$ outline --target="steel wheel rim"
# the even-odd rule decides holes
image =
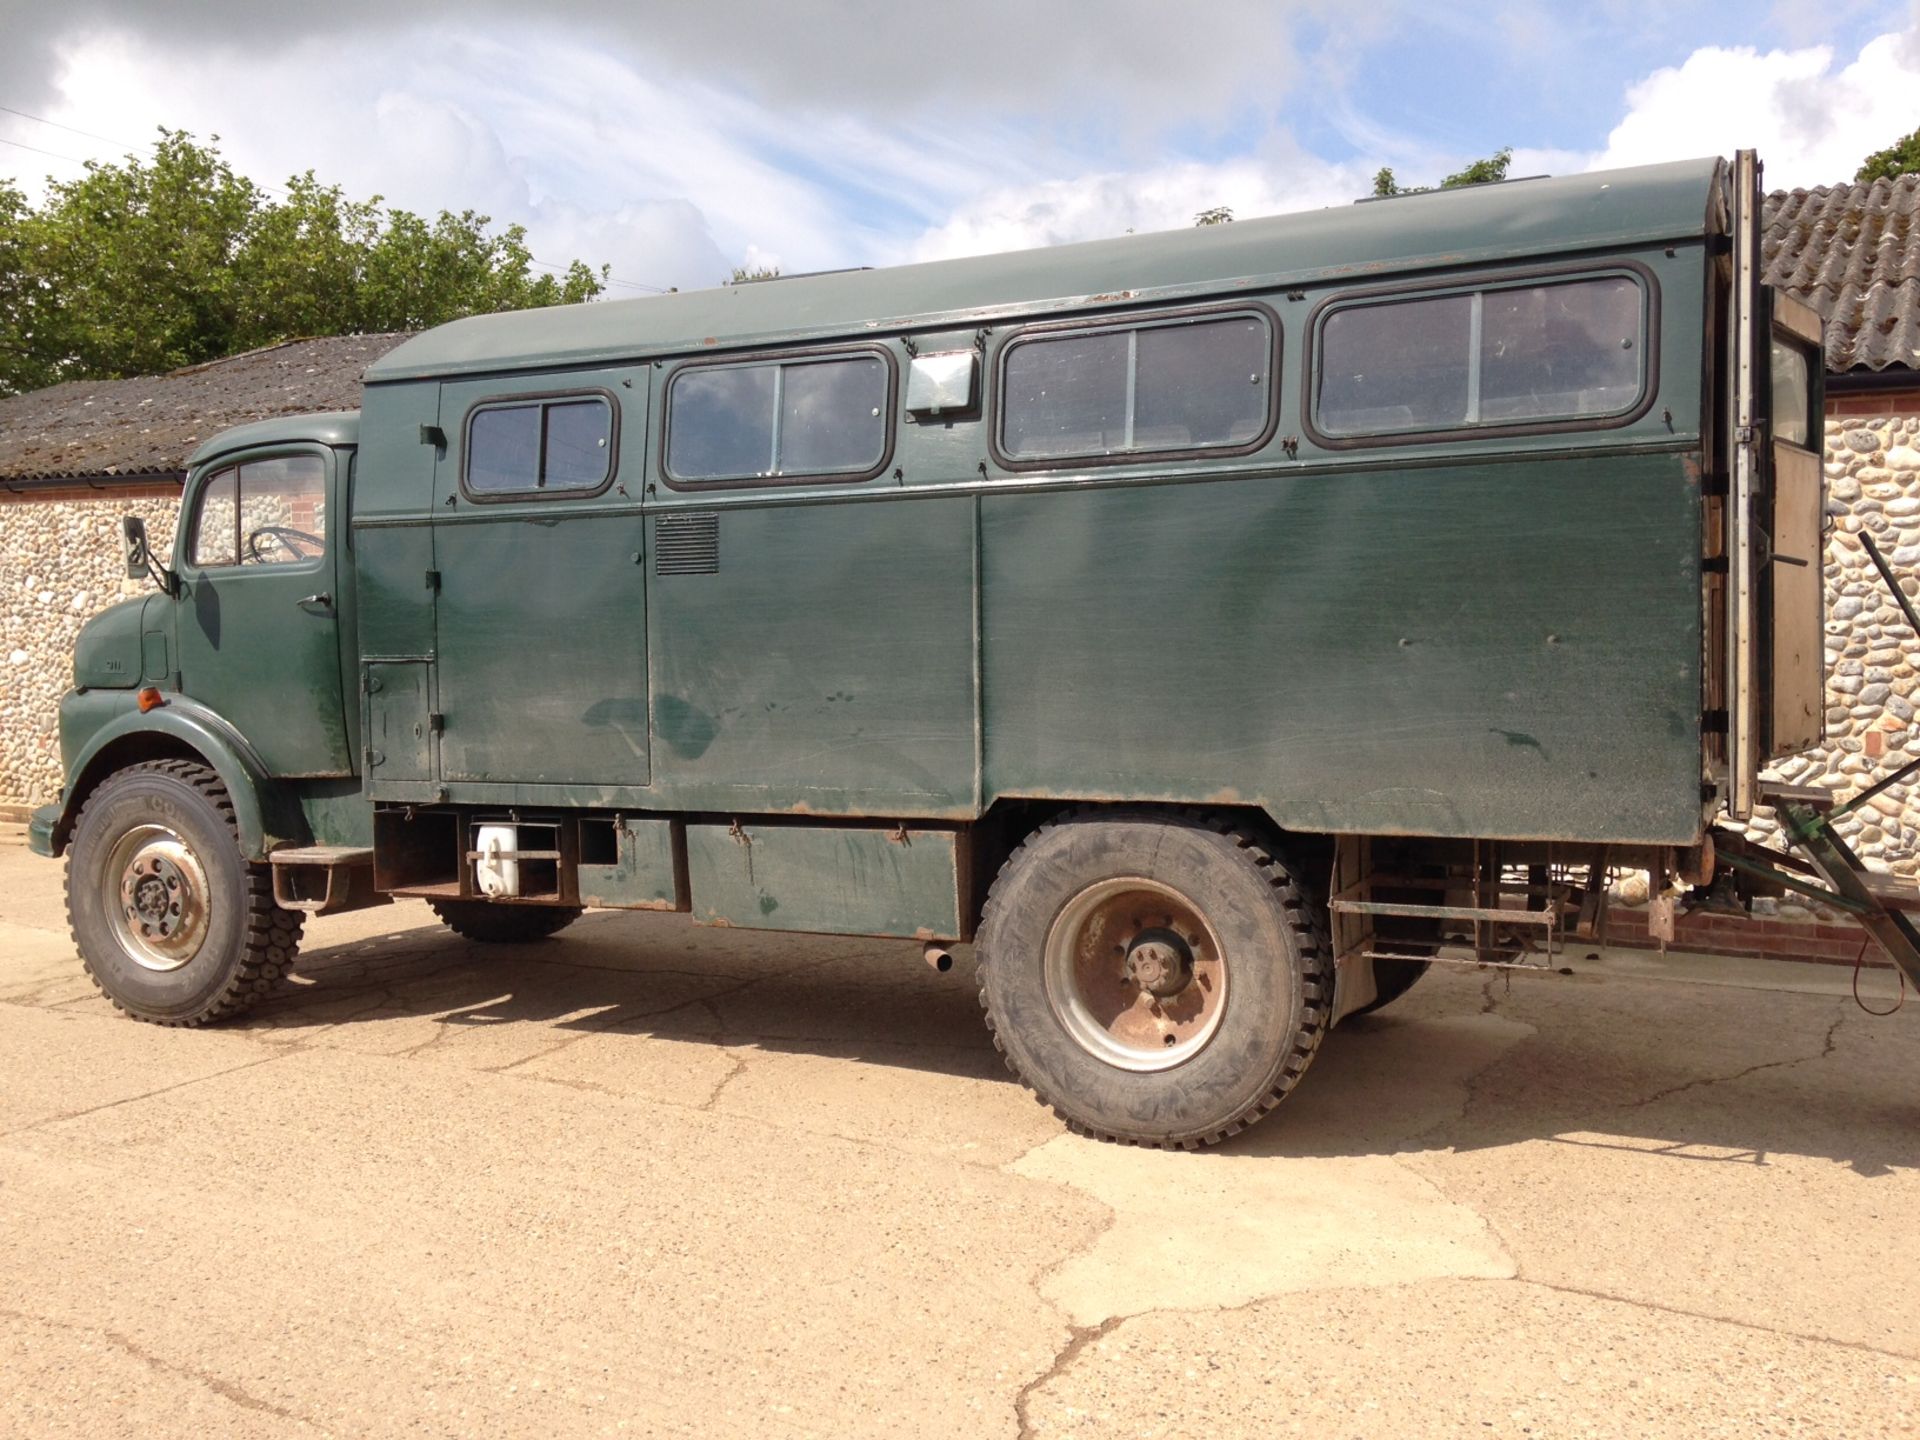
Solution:
[[[142,824],[118,838],[109,856],[104,879],[105,899],[115,938],[126,956],[144,969],[162,973],[178,970],[192,961],[204,945],[210,916],[210,889],[204,868],[187,842],[176,832],[161,824]]]
[[[1115,877],[1089,886],[1067,902],[1049,929],[1044,950],[1044,987],[1057,1020],[1085,1051],[1118,1068],[1138,1072],[1164,1071],[1186,1063],[1203,1050],[1217,1032],[1227,1004],[1228,963],[1215,933],[1192,902],[1173,886],[1140,877]]]

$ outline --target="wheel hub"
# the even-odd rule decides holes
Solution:
[[[1159,998],[1170,998],[1185,990],[1193,981],[1193,956],[1186,939],[1172,930],[1152,929],[1143,933],[1133,941],[1128,949],[1124,965],[1126,972],[1137,986]]]
[[[145,969],[164,972],[182,968],[198,954],[207,932],[210,893],[204,867],[182,837],[167,827],[155,824],[135,827],[117,840],[105,871],[109,913],[120,917],[114,933],[124,953]]]
[[[1228,964],[1216,937],[1192,902],[1172,887],[1156,880],[1119,877],[1090,886],[1066,905],[1048,932],[1044,962],[1048,997],[1062,1026],[1088,1053],[1127,1071],[1167,1070],[1193,1057],[1210,1041],[1225,1010]]]

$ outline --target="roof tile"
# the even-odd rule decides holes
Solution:
[[[1766,280],[1812,305],[1825,316],[1825,343],[1828,371],[1920,369],[1920,175],[1909,174],[1872,181],[1772,193],[1765,202],[1762,249]]]
[[[0,481],[35,480],[105,475],[144,476],[177,474],[201,439],[237,424],[285,415],[358,408],[365,367],[409,337],[402,333],[335,337],[293,341],[158,376],[106,381],[74,381],[0,400]]]

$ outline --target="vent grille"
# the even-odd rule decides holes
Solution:
[[[654,541],[655,575],[660,576],[718,573],[718,517],[711,514],[673,514],[656,518]]]

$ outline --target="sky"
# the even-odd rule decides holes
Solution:
[[[1507,145],[1514,175],[1559,174],[1757,147],[1773,189],[1848,181],[1864,156],[1920,126],[1920,0],[1496,0],[1448,5],[1444,0],[1076,0],[548,1],[540,9],[503,0],[0,0],[0,171],[38,199],[46,184],[145,147],[161,126],[213,137],[235,169],[268,186],[300,172],[426,214],[470,209],[526,227],[534,256],[555,267],[575,258],[612,266],[614,296],[716,284],[737,264],[799,270],[899,263],[1175,227],[1220,204],[1242,217],[1351,203],[1386,164],[1406,183],[1426,183]]]

